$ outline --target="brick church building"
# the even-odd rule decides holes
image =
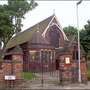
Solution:
[[[16,51],[18,55],[18,52],[21,52],[23,57],[23,71],[28,71],[41,72],[42,68],[44,69],[42,70],[46,72],[51,71],[58,70],[62,71],[63,77],[69,77],[75,80],[78,76],[78,57],[77,42],[68,40],[68,39],[63,30],[56,16],[54,15],[53,15],[49,17],[33,26],[24,31],[19,33],[11,39],[8,43],[6,47],[6,54],[4,58],[6,60],[10,59],[11,61],[12,59],[10,52],[11,53],[15,53],[12,51]],[[82,80],[86,80],[87,78],[87,70],[86,63],[85,54],[83,50],[81,50],[81,72]]]

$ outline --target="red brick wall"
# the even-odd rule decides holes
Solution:
[[[23,66],[22,59],[22,55],[12,55],[12,60],[5,60],[2,64],[2,69],[0,69],[0,85],[3,84],[5,84],[6,80],[5,79],[5,75],[15,75],[16,76],[16,80],[21,80],[22,78],[22,72]]]
[[[2,69],[0,69],[0,83],[3,83],[4,76],[3,78],[4,74],[4,73]]]
[[[78,61],[76,61],[72,60],[72,55],[60,55],[59,59],[60,57],[60,61],[59,68],[61,69],[59,69],[62,74],[62,79],[63,81],[67,81],[67,80],[71,82],[78,82]],[[81,72],[82,82],[86,82],[87,80],[87,72],[86,61],[82,59],[84,58],[81,58]],[[71,63],[69,64],[65,64],[65,57],[70,57]],[[69,53],[68,52],[68,54],[69,54]]]
[[[23,67],[23,59],[22,55],[13,55],[12,58],[13,58],[14,66],[13,71],[16,76],[16,79],[22,79],[22,75]]]

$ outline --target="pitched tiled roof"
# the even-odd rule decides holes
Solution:
[[[34,49],[32,48],[36,49],[34,48],[38,49],[41,48],[42,49],[47,48],[45,49],[49,48],[53,48],[50,44],[42,35],[39,31],[35,32],[33,36],[32,37],[32,38],[29,42],[29,46],[31,47],[28,47]]]
[[[20,46],[15,46],[17,47],[12,48],[4,54],[7,55],[17,54],[24,54],[22,52],[22,48],[21,50]]]
[[[36,31],[38,30],[42,33],[46,28],[47,26],[50,22],[54,16],[53,14],[52,16],[51,16],[44,20],[33,26],[22,32],[21,32],[11,39],[9,41],[6,46],[6,50],[7,49],[11,48],[17,45],[19,45],[26,42],[31,40],[31,38]]]
[[[32,44],[36,44],[34,43],[39,44],[48,44],[49,45],[50,44],[42,35],[38,30],[37,32],[35,32],[31,39],[30,43]]]

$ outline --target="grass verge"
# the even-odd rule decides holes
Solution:
[[[88,76],[88,80],[90,81],[90,69],[88,69],[88,74],[87,72]]]
[[[30,72],[23,72],[22,75],[25,80],[31,80],[36,77],[35,74],[34,74]]]

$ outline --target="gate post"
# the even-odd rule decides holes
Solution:
[[[61,85],[63,85],[71,82],[71,66],[72,68],[71,61],[71,55],[67,55],[69,54],[65,55],[62,55],[58,58],[60,59],[59,64],[59,80]]]

